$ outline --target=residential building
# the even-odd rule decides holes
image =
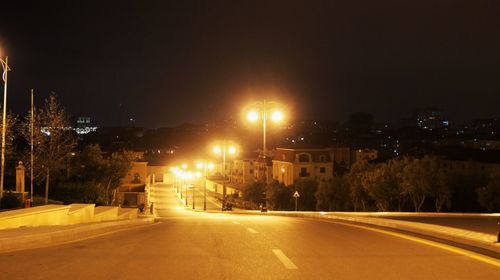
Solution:
[[[331,179],[333,176],[333,161],[330,153],[331,149],[311,149],[277,148],[275,151],[272,167],[272,174],[274,179],[287,185],[291,185],[297,178],[310,178],[316,180]]]
[[[242,185],[256,180],[257,179],[255,170],[258,164],[256,159],[252,159],[246,158],[248,159],[237,159],[233,160],[233,168],[231,172],[231,177],[230,179],[232,184],[240,184]]]

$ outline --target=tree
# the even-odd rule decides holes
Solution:
[[[452,174],[447,174],[440,168],[432,171],[435,172],[435,185],[433,189],[433,195],[435,202],[435,206],[436,212],[440,212],[445,205],[449,209],[452,203],[452,190],[450,180],[450,176],[455,176]]]
[[[35,160],[34,169],[38,177],[45,177],[45,203],[48,203],[48,199],[51,174],[55,175],[60,171],[66,167],[68,159],[76,146],[76,138],[71,128],[64,109],[58,102],[55,95],[51,94],[45,101],[44,108],[38,111],[34,119],[34,156]],[[29,144],[30,138],[31,114],[29,114],[26,120],[22,134]]]
[[[410,198],[413,204],[414,211],[419,212],[428,196],[432,195],[434,185],[436,178],[436,172],[438,168],[438,163],[435,157],[426,156],[421,159],[413,159],[405,166],[403,176],[404,179],[402,183],[404,191]]]
[[[398,195],[397,190],[397,182],[394,177],[388,164],[381,164],[363,174],[365,174],[362,179],[362,183],[363,187],[375,202],[376,206],[379,211],[389,211],[390,209],[392,200]]]
[[[14,127],[16,126],[18,120],[17,116],[11,113],[7,113],[6,118],[6,139],[5,143],[6,153],[5,152],[6,157],[11,156],[14,152],[13,146],[13,142],[15,137]],[[3,117],[0,113],[0,129],[2,129],[3,121]]]
[[[133,154],[124,150],[123,152],[115,153],[112,154],[110,159],[106,161],[104,177],[106,183],[105,192],[107,196],[105,201],[108,205],[114,203],[116,195],[116,189],[120,184],[122,179],[127,173],[131,167],[131,163],[133,159]]]
[[[298,208],[305,211],[315,211],[317,202],[316,199],[315,194],[317,190],[318,186],[318,182],[315,180],[307,178],[298,178],[294,183],[295,190],[297,190],[300,195],[298,199]]]
[[[354,209],[354,211],[359,211],[360,207],[364,212],[367,209],[370,198],[363,186],[362,180],[363,180],[364,173],[368,171],[371,167],[371,165],[365,161],[358,161],[352,165],[350,172],[346,176],[347,183],[349,187],[349,195],[351,199]]]
[[[268,186],[267,191],[268,193],[269,203],[268,207],[274,210],[291,210],[292,206],[291,202],[293,195],[293,188],[289,186],[288,187],[276,180],[273,180]]]
[[[351,209],[349,194],[349,187],[345,178],[340,176],[336,176],[329,180],[325,181],[321,181],[318,186],[317,192],[315,193],[316,201],[317,199],[316,209],[322,211],[347,211]]]
[[[500,172],[491,176],[489,183],[485,186],[477,190],[478,194],[478,201],[481,206],[485,209],[490,212],[500,212]]]
[[[4,163],[5,172],[2,176],[6,174],[14,174],[9,172],[16,170],[14,168],[10,169],[5,168],[7,166],[16,166],[17,162],[14,158],[15,151],[13,147],[13,142],[15,137],[15,133],[14,128],[17,122],[17,117],[11,113],[7,113],[6,118],[5,141],[5,161]],[[2,129],[3,123],[3,117],[0,113],[0,129]],[[4,186],[6,186],[5,180],[4,176]],[[0,193],[0,197],[2,196]]]
[[[332,191],[332,185],[331,181],[322,180],[318,185],[318,188],[316,193],[315,194],[316,199],[317,203],[316,205],[316,209],[322,211],[330,211],[330,199]]]
[[[243,193],[243,199],[251,202],[257,204],[261,203],[263,198],[263,194],[266,190],[266,184],[262,181],[255,181],[247,184]]]

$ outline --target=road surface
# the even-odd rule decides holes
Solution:
[[[430,245],[415,239],[363,227],[339,223],[287,217],[194,212],[183,207],[172,188],[166,188],[158,197],[156,210],[160,221],[155,224],[58,246],[0,254],[0,279],[218,279],[441,279],[500,279],[500,269],[498,261],[440,245]]]

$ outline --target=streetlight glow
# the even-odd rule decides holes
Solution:
[[[222,150],[220,146],[217,146],[213,147],[213,152],[216,154],[221,154],[221,150]]]
[[[253,110],[249,111],[247,115],[247,119],[251,122],[254,122],[258,120],[259,118],[259,114],[256,110]]]
[[[235,154],[236,152],[236,148],[234,146],[230,146],[228,149],[229,154]]]
[[[284,117],[282,112],[278,110],[276,110],[271,113],[271,120],[274,122],[278,122],[282,121]]]

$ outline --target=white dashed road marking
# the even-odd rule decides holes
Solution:
[[[250,232],[255,234],[258,233],[257,231],[251,228],[248,228],[248,232],[249,230]]]
[[[273,249],[272,251],[276,256],[283,264],[287,269],[298,269],[298,268],[280,249]]]

